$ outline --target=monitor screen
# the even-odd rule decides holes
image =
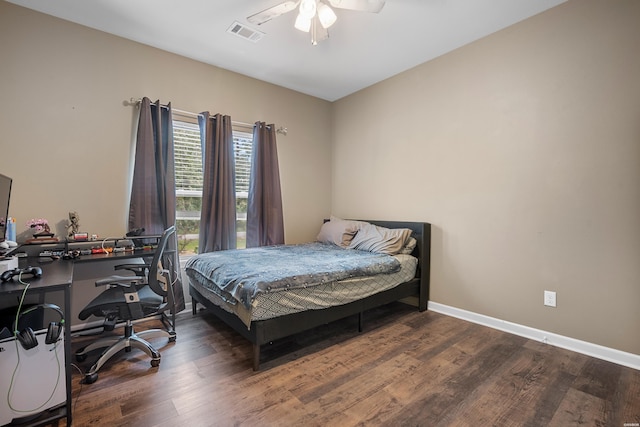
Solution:
[[[0,242],[4,241],[6,237],[7,226],[7,222],[11,190],[12,183],[12,179],[4,175],[0,174]]]

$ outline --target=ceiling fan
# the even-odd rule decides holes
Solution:
[[[265,23],[279,16],[292,11],[298,8],[299,10],[295,23],[295,28],[302,31],[311,33],[311,41],[314,46],[320,41],[328,38],[328,28],[336,22],[337,16],[331,7],[350,10],[377,13],[384,7],[385,0],[289,0],[247,17],[248,22],[253,24],[260,25]]]

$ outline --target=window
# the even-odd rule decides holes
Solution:
[[[236,201],[236,218],[237,248],[246,248],[246,226],[247,216],[248,196],[250,177],[251,160],[253,140],[253,135],[245,132],[233,131],[235,166],[235,179]]]
[[[185,121],[173,120],[175,163],[176,187],[176,223],[180,255],[188,255],[198,253],[198,243],[203,184],[203,167],[199,126]],[[236,184],[237,248],[246,248],[246,229],[247,207],[250,173],[252,145],[252,134],[233,130]]]

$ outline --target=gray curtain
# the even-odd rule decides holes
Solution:
[[[253,247],[284,244],[284,230],[282,201],[277,152],[275,125],[267,125],[263,122],[256,122],[253,131],[253,142],[251,171],[248,198],[247,225],[247,247]]]
[[[218,114],[210,116],[208,112],[203,112],[198,118],[201,136],[204,176],[202,205],[199,238],[199,253],[209,252],[236,248],[236,207],[235,184],[235,162],[234,155],[232,125],[230,116]]]
[[[171,105],[164,106],[158,101],[152,104],[146,96],[141,102],[137,133],[135,159],[128,222],[129,230],[145,228],[144,234],[160,235],[166,229],[176,223],[176,200],[173,135]],[[177,241],[175,237],[168,244],[166,257],[163,261],[163,266],[173,272],[173,282],[176,305],[176,312],[183,310],[186,306],[182,288],[179,259],[177,249]]]

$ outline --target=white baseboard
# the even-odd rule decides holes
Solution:
[[[604,360],[635,369],[640,371],[640,355],[626,352],[545,331],[491,317],[438,303],[429,301],[428,306],[429,310],[475,323],[544,343]]]

